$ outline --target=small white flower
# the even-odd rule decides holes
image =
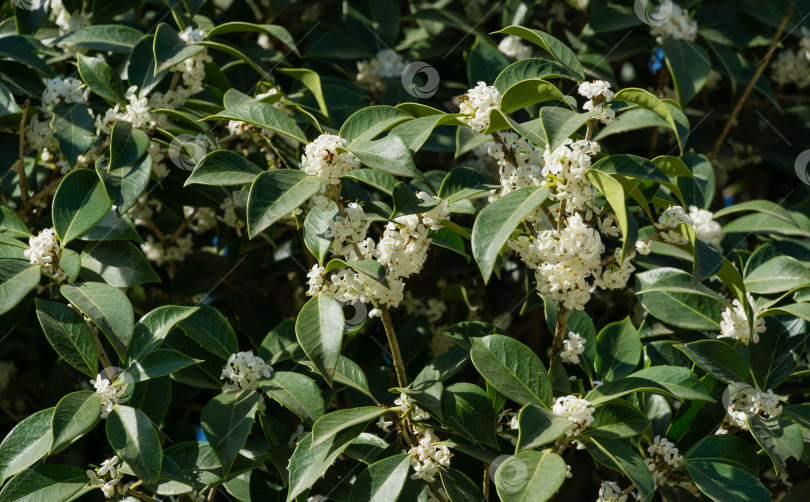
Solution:
[[[696,234],[696,238],[718,249],[722,250],[722,240],[724,236],[722,230],[722,226],[713,219],[713,213],[695,206],[689,206],[689,215]]]
[[[580,360],[578,356],[584,352],[586,339],[578,334],[577,333],[569,332],[568,337],[563,343],[563,349],[560,353],[560,356],[563,362],[571,364],[579,364]]]
[[[594,421],[593,414],[595,410],[587,400],[572,395],[556,398],[552,408],[552,412],[559,417],[568,419],[572,424],[565,436],[574,436],[580,433]]]
[[[692,221],[681,206],[674,205],[663,211],[658,220],[655,226],[659,231],[661,238],[667,242],[678,245],[686,244],[689,240],[677,230],[680,224],[684,223],[691,225]]]
[[[657,44],[662,44],[665,38],[682,39],[682,40],[693,41],[697,38],[698,30],[698,26],[696,21],[690,17],[689,11],[683,8],[675,2],[667,2],[671,9],[670,15],[663,24],[651,26],[651,35],[656,37]]]
[[[604,481],[601,485],[598,494],[599,496],[596,502],[627,502],[627,495],[622,495],[622,490],[616,482]]]
[[[232,392],[242,390],[253,390],[257,389],[261,379],[271,377],[273,372],[273,368],[258,356],[254,355],[252,351],[246,351],[231,354],[224,367],[220,379],[227,379],[229,381],[223,385],[223,392]]]
[[[304,154],[301,160],[300,169],[310,175],[318,176],[322,183],[329,184],[336,184],[340,183],[340,177],[358,167],[359,161],[349,152],[337,153],[337,148],[348,146],[348,141],[336,135],[325,133],[306,145]]]
[[[99,373],[95,379],[90,380],[101,400],[102,406],[100,415],[102,419],[106,419],[113,408],[117,404],[125,389],[125,386],[121,385],[114,385],[100,374]]]
[[[516,36],[507,36],[498,44],[498,50],[506,56],[519,60],[531,57],[532,53],[532,48],[529,46],[523,43],[521,38]]]
[[[377,427],[386,433],[390,431],[390,426],[392,426],[394,422],[392,421],[385,420],[384,416],[380,416],[377,422]]]
[[[489,112],[494,109],[499,109],[501,97],[500,92],[493,86],[487,86],[485,82],[478,82],[477,86],[465,93],[464,98],[460,104],[460,111],[465,117],[463,118],[474,131],[481,132],[485,131],[489,125]]]
[[[731,338],[740,341],[746,345],[759,342],[759,335],[766,331],[766,325],[764,319],[759,318],[757,312],[756,304],[751,293],[746,293],[750,308],[750,311],[753,316],[753,331],[749,325],[748,319],[741,303],[737,299],[733,300],[731,307],[726,307],[722,314],[722,319],[720,325],[721,333],[717,338]]]

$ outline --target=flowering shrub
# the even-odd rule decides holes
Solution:
[[[465,0],[431,5],[391,0],[323,2],[13,0],[0,7],[0,203],[0,406],[5,438],[0,445],[0,502],[23,501],[481,501],[806,501],[810,429],[806,320],[810,320],[810,220],[806,204],[809,124],[804,88],[810,83],[810,8],[806,2],[538,2]]]

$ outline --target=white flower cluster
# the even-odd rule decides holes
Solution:
[[[235,229],[239,236],[245,227],[245,222],[239,218],[236,209],[245,210],[246,208],[249,196],[249,190],[239,190],[235,190],[231,193],[230,197],[226,197],[220,205],[219,208],[223,210],[223,214],[216,217],[216,219],[222,222],[226,225]]]
[[[800,56],[809,61],[810,61],[810,29],[802,25],[801,30],[802,37],[799,43],[800,50],[799,52]]]
[[[658,466],[663,462],[674,469],[679,468],[683,460],[683,456],[679,452],[678,448],[673,443],[658,435],[656,435],[647,450],[649,457],[644,460],[654,480],[656,487],[662,486],[669,475],[669,471]]]
[[[580,84],[578,90],[579,94],[589,99],[582,108],[596,114],[595,118],[599,120],[605,125],[609,124],[615,120],[615,111],[610,108],[605,108],[605,104],[611,101],[615,95],[610,89],[610,84],[602,80],[596,80],[592,82],[584,82]]]
[[[377,53],[375,57],[370,60],[359,61],[357,64],[358,71],[357,76],[357,82],[362,85],[367,86],[373,89],[380,89],[384,88],[384,84],[383,79],[400,78],[407,64],[401,55],[390,49],[383,49]]]
[[[684,39],[682,40],[693,41],[697,38],[698,30],[698,26],[696,21],[690,17],[689,11],[683,8],[675,2],[667,2],[666,4],[662,3],[661,5],[667,5],[671,6],[671,13],[664,23],[659,26],[654,24],[651,28],[651,35],[656,37],[656,41],[662,45],[664,38]]]
[[[264,378],[271,378],[274,369],[262,359],[251,351],[246,351],[231,354],[223,368],[220,379],[227,380],[222,389],[223,392],[234,392],[242,390],[254,390],[258,388],[259,381]]]
[[[331,252],[336,255],[347,256],[352,253],[354,245],[364,240],[371,222],[366,218],[365,213],[361,205],[355,202],[347,204],[344,210],[345,215],[339,215],[329,223],[329,229],[325,232],[324,237],[334,239],[332,243]],[[329,204],[334,207],[334,203]]]
[[[682,245],[687,243],[688,239],[677,230],[680,224],[684,223],[691,225],[693,220],[689,217],[681,206],[673,205],[662,212],[655,226],[659,231],[660,238],[666,242],[678,245]]]
[[[466,117],[461,118],[475,131],[481,133],[485,131],[489,125],[489,114],[491,110],[500,108],[501,94],[494,86],[487,86],[485,82],[481,81],[474,88],[467,91],[460,100],[460,113]]]
[[[84,85],[81,80],[69,77],[64,79],[56,78],[50,79],[46,82],[46,86],[42,96],[42,103],[44,107],[51,108],[61,103],[68,104],[82,103],[86,100],[89,93],[89,89],[83,89]]]
[[[521,236],[508,242],[509,247],[516,251],[523,261],[531,268],[535,270],[538,291],[542,296],[564,304],[566,308],[573,310],[582,310],[589,299],[593,287],[585,279],[591,275],[598,276],[601,269],[601,254],[604,249],[599,233],[584,223],[581,217],[578,213],[566,218],[566,225],[562,231],[552,230],[545,230],[536,237]]]
[[[101,466],[94,470],[90,469],[86,471],[88,477],[91,485],[99,487],[104,495],[107,499],[126,494],[129,489],[129,484],[121,484],[124,474],[116,468],[120,460],[117,455],[102,462]]]
[[[60,248],[57,235],[53,228],[46,228],[37,235],[29,238],[29,247],[24,252],[24,256],[29,259],[30,263],[39,266],[43,272],[53,277],[55,281],[60,282],[67,278],[64,272],[58,265],[58,258],[60,254]]]
[[[405,414],[409,409],[413,408],[410,418],[416,421],[421,421],[430,419],[430,414],[418,407],[408,395],[401,393],[400,397],[395,400],[394,404],[400,407],[401,414]]]
[[[496,432],[501,433],[507,427],[511,430],[519,430],[518,413],[513,411],[510,409],[505,409],[501,411],[497,417],[496,426]]]
[[[193,234],[189,233],[184,236],[176,238],[173,243],[166,243],[155,240],[152,235],[148,235],[145,241],[139,246],[147,259],[154,262],[159,266],[169,262],[182,262],[186,256],[193,252]]]
[[[102,115],[97,115],[95,125],[97,135],[102,133],[109,134],[114,123],[119,120],[129,122],[133,127],[138,128],[151,127],[157,124],[149,110],[149,100],[145,97],[139,97],[137,86],[132,86],[126,90],[125,96],[128,101],[122,113],[119,105],[109,109]]]
[[[713,212],[699,208],[695,206],[689,206],[689,215],[696,234],[696,238],[722,251],[722,240],[724,236],[722,230],[722,226],[713,219]]]
[[[306,174],[318,176],[323,184],[339,184],[341,176],[353,170],[359,165],[359,161],[350,153],[336,153],[337,148],[347,146],[348,141],[336,135],[325,133],[306,145],[305,152],[301,160],[300,167]]]
[[[202,207],[184,206],[183,211],[190,229],[199,234],[216,227],[217,216],[214,208],[208,207]]]
[[[803,55],[798,54],[792,49],[787,49],[780,52],[777,57],[771,62],[772,74],[772,79],[780,86],[794,84],[800,89],[810,86],[810,68],[809,59],[805,56],[807,50],[802,51]]]
[[[519,60],[531,57],[532,53],[532,48],[529,46],[523,43],[521,38],[517,36],[507,36],[499,43],[498,48],[499,51],[508,57]]]
[[[616,482],[608,481],[603,481],[599,489],[597,502],[627,502],[627,495],[622,495],[622,490]]]
[[[103,378],[101,374],[98,374],[96,379],[91,379],[90,382],[94,387],[96,392],[100,397],[102,406],[100,414],[101,418],[106,419],[125,391],[126,387],[122,385],[113,385],[109,379]]]
[[[739,427],[743,430],[747,430],[747,417],[751,414],[765,414],[769,418],[778,417],[783,411],[782,405],[778,397],[774,394],[772,388],[764,392],[758,390],[753,393],[749,393],[745,391],[741,391],[737,393],[729,404],[727,410],[729,422],[733,425]]]
[[[590,402],[582,398],[572,395],[556,398],[551,411],[556,415],[562,418],[568,419],[571,423],[570,429],[566,432],[566,436],[574,436],[579,434],[587,428],[594,420],[593,415],[595,408],[591,406]]]
[[[441,467],[447,467],[450,465],[451,453],[446,445],[437,444],[438,440],[433,429],[429,427],[420,427],[414,426],[414,432],[419,435],[418,445],[411,448],[408,453],[412,455],[411,464],[415,472],[410,478],[416,480],[421,479],[430,484],[435,481]]]
[[[61,0],[50,0],[50,12],[54,19],[55,24],[58,26],[60,35],[64,35],[91,25],[91,14],[80,11],[70,13],[64,6]]]
[[[547,181],[543,173],[541,150],[533,143],[515,133],[498,133],[503,142],[511,152],[517,163],[517,167],[513,165],[507,157],[501,144],[494,143],[489,146],[489,155],[496,160],[499,170],[501,186],[500,194],[504,195],[518,188],[530,186],[542,186]]]
[[[561,360],[566,363],[573,364],[579,364],[580,362],[579,356],[584,352],[585,348],[586,339],[577,333],[569,332],[567,339],[563,341],[563,349],[560,353]]]
[[[749,325],[748,318],[742,305],[738,299],[733,300],[731,307],[726,307],[722,314],[722,319],[720,325],[721,333],[717,338],[731,338],[748,345],[753,341],[755,344],[759,342],[759,335],[766,331],[766,325],[764,319],[757,317],[757,313],[756,304],[753,297],[750,293],[746,293],[747,298],[751,311],[754,316],[753,321],[753,331]]]
[[[17,373],[17,367],[13,361],[0,361],[0,393],[8,387],[11,382],[15,377]]]
[[[385,266],[388,288],[367,276],[349,269],[330,276],[328,285],[324,278],[325,268],[315,264],[307,275],[309,288],[307,294],[311,296],[320,293],[325,293],[342,302],[351,302],[374,303],[380,306],[397,307],[404,297],[404,279],[420,271],[426,260],[431,240],[428,236],[428,228],[439,229],[439,223],[449,216],[449,208],[446,201],[442,201],[439,205],[421,215],[409,215],[398,217],[386,225],[383,236],[378,243],[369,237],[355,245],[361,256],[357,256],[356,250],[352,249],[346,257],[350,259],[374,259]],[[417,195],[420,199],[431,201],[434,197],[421,192]],[[374,308],[368,314],[373,317],[381,314],[380,309]]]
[[[598,143],[586,140],[576,140],[566,139],[563,143],[552,151],[544,150],[544,161],[543,174],[552,184],[554,191],[550,197],[555,200],[567,200],[566,210],[569,215],[578,210],[590,211],[597,189],[586,179],[586,174],[592,163],[592,157],[601,151]]]

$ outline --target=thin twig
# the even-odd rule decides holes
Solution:
[[[490,472],[491,464],[485,464],[483,481],[484,501],[489,502],[490,498],[489,494],[490,492]]]
[[[708,156],[709,161],[714,161],[728,134],[744,104],[758,80],[764,72],[768,65],[774,53],[774,51],[787,24],[795,9],[795,4],[791,3],[788,7],[785,15],[776,33],[772,39],[767,53],[761,64],[758,67],[753,77],[748,84],[737,102],[720,135],[717,139],[712,150]]]
[[[19,153],[18,166],[21,207],[18,214],[23,218],[27,212],[29,202],[27,180],[24,167],[25,145],[25,134],[27,114],[30,103],[30,100],[26,100],[24,106],[20,125],[19,146]]]
[[[380,305],[379,308],[382,313],[381,317],[391,352],[397,378],[398,384],[400,388],[406,388],[408,384],[404,365],[390,313],[386,305]]]

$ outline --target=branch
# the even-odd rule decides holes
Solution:
[[[737,102],[733,110],[720,135],[717,139],[711,152],[707,158],[713,162],[717,155],[745,102],[752,91],[756,83],[764,72],[770,61],[781,36],[787,24],[795,9],[795,4],[791,3],[788,8],[784,17],[777,31],[772,39],[767,53],[761,64],[758,67],[753,77],[748,84]]]
[[[382,313],[381,317],[391,352],[394,365],[397,377],[398,384],[400,388],[406,388],[408,384],[404,364],[394,329],[392,320],[387,306],[383,305],[378,306]]]
[[[25,134],[27,114],[30,103],[30,100],[26,100],[24,106],[20,125],[19,144],[19,156],[18,163],[19,183],[21,203],[21,207],[18,213],[23,218],[27,212],[29,202],[27,180],[24,167],[25,145]]]

